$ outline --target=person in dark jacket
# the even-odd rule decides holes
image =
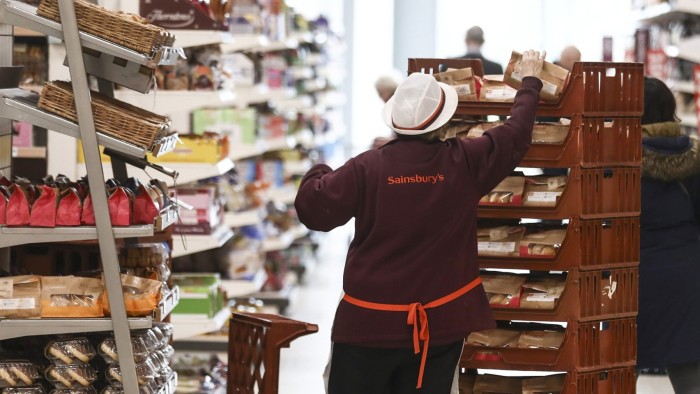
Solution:
[[[700,224],[698,220],[700,211],[700,144],[697,138],[688,136],[683,133],[675,115],[676,103],[673,94],[663,82],[654,78],[645,78],[644,97],[641,200],[642,204],[640,242],[641,242],[638,327],[638,368],[665,368],[676,393],[682,394],[700,393],[700,298],[697,293],[700,276]]]
[[[466,32],[465,43],[467,47],[467,53],[461,58],[468,59],[477,59],[481,60],[484,70],[484,75],[500,75],[504,73],[503,68],[500,64],[489,60],[484,57],[481,52],[481,48],[485,42],[483,29],[478,26],[473,26]]]
[[[301,221],[312,230],[329,231],[355,218],[355,236],[349,247],[343,279],[344,296],[336,312],[332,335],[333,346],[330,367],[329,394],[416,393],[449,394],[464,340],[471,332],[496,327],[480,279],[477,258],[476,213],[479,199],[490,191],[516,167],[529,148],[541,83],[539,77],[545,55],[534,51],[526,51],[520,72],[526,77],[516,96],[509,120],[476,139],[438,139],[457,108],[457,94],[453,87],[438,82],[430,75],[414,73],[403,82],[385,106],[383,113],[385,123],[396,132],[398,138],[379,148],[362,153],[334,171],[324,164],[313,166],[302,180],[294,205]]]

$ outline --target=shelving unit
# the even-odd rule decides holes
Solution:
[[[234,232],[226,225],[222,224],[211,233],[213,234],[201,235],[192,235],[190,234],[174,235],[173,240],[173,257],[179,257],[195,253],[213,249],[221,247],[225,243],[234,236]]]
[[[459,366],[474,369],[568,372],[562,393],[635,393],[634,368],[636,360],[636,325],[638,280],[641,144],[640,119],[643,103],[638,99],[643,87],[643,65],[627,63],[576,63],[558,104],[539,104],[537,114],[572,119],[568,138],[560,145],[532,145],[520,167],[570,168],[566,189],[553,208],[539,208],[512,206],[479,206],[478,218],[567,220],[566,236],[553,257],[478,256],[481,270],[508,269],[565,272],[566,285],[553,310],[492,307],[495,319],[505,328],[535,330],[553,327],[523,322],[548,322],[565,323],[563,344],[557,349],[542,349],[493,347],[465,344]],[[457,115],[506,115],[513,103],[459,102]],[[471,67],[479,60],[409,59],[409,72],[436,69],[440,62],[455,68]],[[602,292],[606,285],[610,288],[605,297]],[[611,125],[604,124],[604,119],[613,120]]]
[[[170,320],[175,327],[173,339],[176,341],[182,339],[189,338],[208,333],[220,330],[230,318],[232,313],[230,307],[226,307],[216,313],[212,318],[205,315],[195,314],[174,314]]]
[[[140,92],[147,92],[151,86],[151,78],[158,65],[175,64],[182,52],[178,48],[162,47],[148,54],[139,53],[98,37],[79,31],[74,1],[59,0],[60,23],[38,16],[36,7],[15,0],[1,0],[0,5],[0,40],[10,39],[10,45],[1,45],[0,66],[10,65],[12,60],[11,41],[13,32],[45,35],[65,42],[78,120],[77,124],[37,109],[38,94],[12,87],[0,91],[0,134],[5,134],[11,120],[24,121],[81,140],[86,161],[88,181],[92,185],[105,185],[105,180],[100,159],[99,145],[112,149],[126,156],[141,159],[147,151],[126,141],[96,132],[87,75],[91,75],[100,79],[101,90],[111,90],[113,82]],[[138,386],[130,330],[150,328],[154,321],[160,321],[168,316],[179,300],[179,288],[173,287],[149,318],[127,318],[116,248],[115,238],[133,238],[153,236],[154,225],[119,228],[112,227],[105,193],[96,192],[91,194],[97,226],[68,228],[16,228],[0,227],[0,248],[30,243],[98,240],[106,291],[110,307],[111,317],[90,319],[0,319],[0,340],[33,335],[39,335],[113,331],[117,348],[125,392],[138,392]],[[162,393],[173,393],[178,378],[174,373],[165,385],[158,390]],[[172,223],[172,212],[166,212],[154,223],[161,229]],[[4,248],[1,259],[4,264],[8,251]],[[2,151],[0,158],[10,157],[11,153]]]

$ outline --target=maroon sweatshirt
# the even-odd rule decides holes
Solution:
[[[333,172],[327,165],[315,165],[303,179],[295,203],[300,220],[311,230],[329,231],[355,218],[355,236],[348,250],[343,283],[345,293],[362,301],[390,304],[428,303],[456,291],[478,277],[476,222],[478,201],[513,171],[529,149],[541,82],[536,77],[525,78],[515,98],[510,119],[476,139],[449,139],[443,142],[426,142],[415,139],[397,139],[380,148],[364,152]],[[369,346],[412,347],[412,326],[407,325],[407,313],[365,309],[341,300],[336,313],[332,336],[334,342]],[[427,310],[430,330],[430,343],[435,345],[451,343],[465,338],[470,332],[493,328],[495,324],[482,285],[446,305]]]

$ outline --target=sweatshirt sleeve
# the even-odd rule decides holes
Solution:
[[[480,197],[488,193],[513,171],[523,158],[530,146],[535,118],[535,112],[539,99],[539,92],[542,87],[542,82],[536,77],[526,77],[516,95],[512,106],[510,118],[502,125],[485,132],[483,136],[473,139],[458,139],[466,156],[469,171],[475,181]]]
[[[353,158],[334,172],[329,166],[322,164],[313,166],[303,178],[294,203],[300,221],[311,230],[320,231],[329,231],[348,222],[356,213],[356,208],[358,204],[359,186],[357,178],[357,173]]]

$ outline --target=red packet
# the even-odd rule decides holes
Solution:
[[[10,193],[7,187],[3,185],[0,185],[0,225],[6,225],[6,212]]]
[[[15,184],[13,187],[13,191],[8,201],[6,213],[6,221],[8,226],[29,226],[30,222],[30,205],[26,193],[23,188]]]
[[[51,228],[56,226],[56,218],[58,195],[57,190],[46,185],[42,185],[37,188],[40,194],[32,206],[30,217],[30,226],[35,227],[49,227]]]
[[[108,199],[109,210],[112,223],[113,226],[128,226],[131,224],[132,214],[132,196],[126,187],[116,187],[112,192]]]
[[[95,220],[94,211],[89,191],[83,202],[81,218],[81,225],[88,226],[95,226]]]
[[[134,198],[133,207],[133,224],[153,224],[154,220],[159,214],[159,207],[157,202],[153,198],[145,186],[139,184],[138,191],[138,195]],[[147,188],[151,188],[150,184]]]
[[[81,220],[82,203],[77,191],[75,188],[68,188],[61,193],[56,216],[56,226],[80,226]]]

